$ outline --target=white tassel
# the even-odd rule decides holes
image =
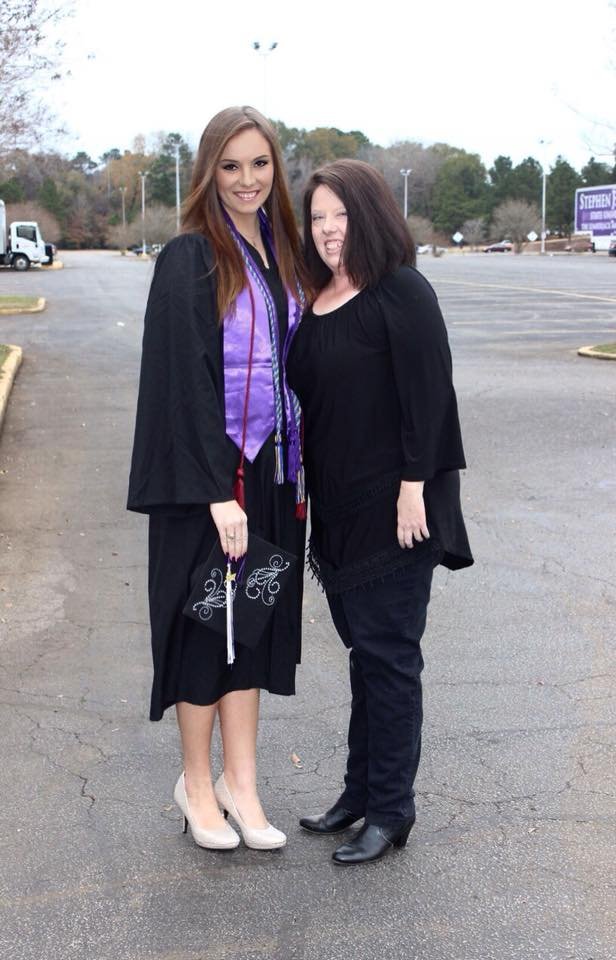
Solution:
[[[236,576],[231,570],[231,564],[229,560],[227,563],[227,571],[225,579],[226,585],[226,623],[227,645],[227,663],[232,665],[235,659],[234,636],[233,609],[234,595],[233,586]]]

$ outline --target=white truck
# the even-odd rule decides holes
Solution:
[[[10,223],[7,228],[5,203],[0,199],[0,266],[9,266],[15,270],[24,271],[29,269],[32,263],[39,264],[49,264],[53,263],[54,249],[53,244],[46,244],[43,239],[37,222],[31,221],[18,221]]]

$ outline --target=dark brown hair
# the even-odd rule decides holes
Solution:
[[[247,282],[242,257],[226,225],[215,182],[215,173],[225,147],[230,139],[246,129],[255,128],[265,137],[270,146],[274,168],[273,186],[264,206],[271,225],[279,271],[284,284],[299,298],[298,284],[306,285],[306,271],[302,260],[300,239],[294,216],[280,147],[273,127],[263,115],[250,106],[226,108],[214,116],[203,131],[194,165],[189,195],[183,205],[182,232],[201,232],[211,243],[216,262],[217,304],[220,322]]]
[[[341,159],[328,164],[315,171],[308,182],[304,196],[304,252],[312,288],[317,291],[323,290],[333,274],[320,257],[312,237],[311,207],[313,194],[318,186],[325,185],[341,200],[348,216],[346,234],[341,253],[346,271],[354,286],[360,289],[373,286],[387,273],[393,271],[402,265],[414,266],[416,261],[415,245],[407,225],[390,188],[381,174],[366,162],[351,159]]]

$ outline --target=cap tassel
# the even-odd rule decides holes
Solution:
[[[235,659],[234,634],[233,609],[234,596],[233,585],[236,578],[236,574],[232,572],[230,558],[227,561],[227,570],[225,579],[226,589],[226,623],[227,645],[227,664],[232,665]]]
[[[274,482],[278,485],[284,483],[284,462],[282,440],[281,434],[277,433],[275,437],[275,473]]]
[[[297,519],[305,520],[307,516],[307,507],[305,489],[305,475],[303,466],[300,466],[297,473],[296,480],[296,509],[295,514]]]

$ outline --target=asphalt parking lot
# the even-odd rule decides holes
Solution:
[[[0,954],[10,960],[611,960],[616,956],[615,803],[616,662],[614,616],[616,600],[616,363],[578,357],[577,347],[616,340],[616,260],[597,255],[545,257],[471,254],[421,258],[419,265],[436,288],[449,329],[467,458],[462,497],[477,565],[465,572],[437,572],[425,642],[425,736],[418,782],[418,820],[406,850],[362,869],[340,870],[329,861],[337,840],[311,837],[295,826],[299,815],[320,811],[337,796],[344,765],[348,702],[346,653],[334,634],[323,597],[309,580],[305,609],[304,657],[295,698],[264,697],[259,751],[262,794],[268,814],[289,836],[288,847],[271,855],[240,848],[230,854],[203,851],[186,838],[170,794],[182,764],[173,712],[157,725],[147,721],[150,678],[144,520],[124,511],[143,311],[152,265],[110,253],[66,253],[63,272],[0,273],[0,292],[43,295],[49,302],[43,314],[0,318],[0,341],[21,344],[25,354],[0,441],[0,756],[3,803]]]

